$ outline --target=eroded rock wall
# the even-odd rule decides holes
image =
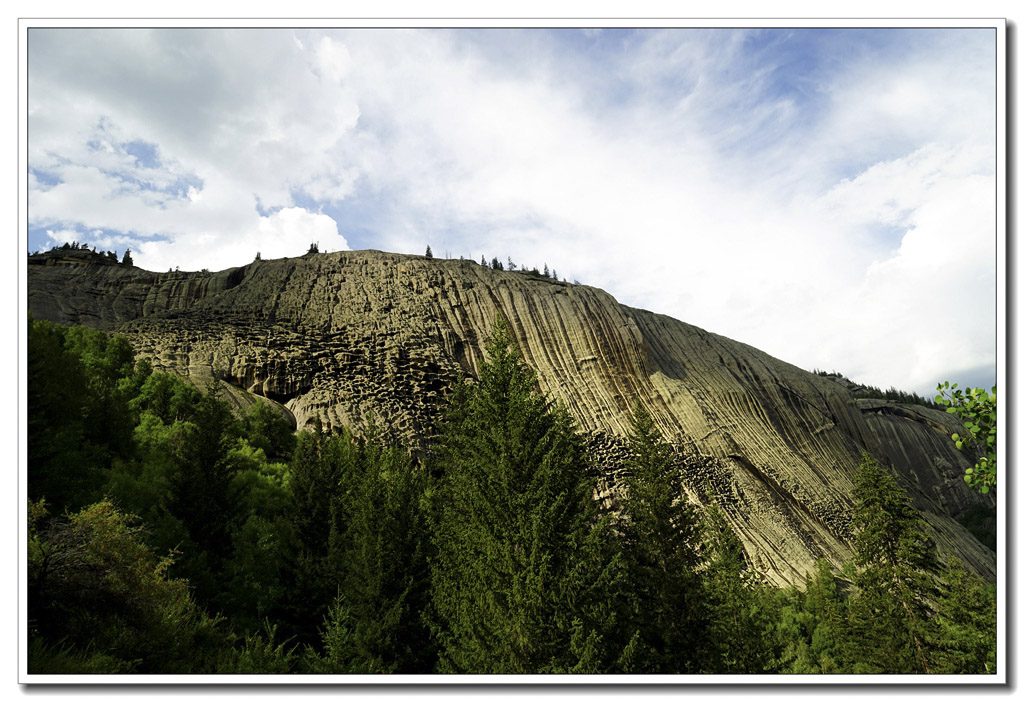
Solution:
[[[260,395],[285,407],[301,429],[320,419],[326,427],[345,425],[358,430],[369,411],[394,434],[408,438],[419,453],[427,450],[447,389],[462,376],[474,377],[483,358],[483,344],[497,315],[507,318],[527,362],[536,369],[541,389],[568,407],[601,463],[600,499],[613,505],[620,485],[621,445],[633,403],[641,402],[676,449],[684,472],[683,493],[695,503],[718,502],[740,535],[755,566],[777,583],[799,582],[820,556],[838,566],[850,558],[852,477],[863,450],[894,466],[933,528],[940,548],[954,551],[987,577],[994,574],[994,556],[953,520],[977,499],[959,478],[968,464],[949,439],[956,421],[942,412],[884,401],[857,400],[844,385],[789,365],[753,348],[662,315],[622,306],[601,289],[488,269],[475,263],[358,250],[260,262],[216,273],[154,273],[127,266],[29,266],[29,307],[35,317],[93,326],[125,334],[154,367],[202,382],[219,377],[239,407]]]

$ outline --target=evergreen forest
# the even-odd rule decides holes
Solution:
[[[478,380],[455,384],[427,459],[417,460],[370,417],[361,435],[319,430],[295,432],[270,404],[260,402],[241,417],[220,397],[215,383],[203,390],[152,369],[122,336],[28,320],[28,478],[27,649],[29,674],[411,674],[450,673],[515,674],[992,674],[996,672],[996,591],[954,558],[941,559],[893,472],[865,454],[855,479],[855,558],[838,572],[821,560],[800,587],[774,588],[750,568],[740,541],[718,507],[700,511],[681,496],[681,464],[642,406],[633,412],[626,488],[619,510],[603,510],[594,499],[596,476],[569,413],[539,392],[534,372],[524,363],[506,325],[497,320]]]

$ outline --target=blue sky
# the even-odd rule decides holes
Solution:
[[[367,248],[421,254],[429,243],[435,255],[510,258],[525,266],[553,266],[562,276],[606,289],[624,303],[660,312],[757,347],[804,368],[834,369],[862,382],[928,393],[941,378],[989,385],[995,366],[995,33],[985,29],[782,29],[502,30],[29,30],[29,250],[76,240],[121,253],[130,246],[136,264],[153,270],[226,268],[262,258],[301,255],[313,240],[324,250]]]

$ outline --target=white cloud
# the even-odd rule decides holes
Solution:
[[[345,37],[354,62],[353,88],[368,124],[385,123],[388,136],[363,172],[366,180],[403,196],[394,218],[378,217],[375,229],[395,249],[417,251],[440,229],[453,252],[506,256],[528,265],[553,264],[565,274],[606,287],[627,303],[654,309],[747,342],[804,367],[833,367],[865,382],[921,389],[944,369],[973,367],[992,361],[992,317],[950,318],[963,305],[992,309],[991,257],[977,267],[947,266],[942,251],[992,250],[994,202],[973,194],[993,191],[992,66],[979,59],[973,37],[916,43],[905,56],[877,58],[870,50],[828,77],[814,106],[770,94],[771,64],[744,72],[737,34],[722,42],[663,33],[636,47],[636,60],[620,67],[639,95],[626,107],[593,110],[593,77],[544,72],[552,57],[524,54],[522,65],[495,64],[434,37],[392,43]],[[931,351],[938,328],[943,330],[942,353]],[[685,77],[678,85],[664,81],[678,67]]]
[[[34,220],[51,228],[106,228],[172,239],[140,246],[136,262],[156,268],[240,265],[260,250],[264,258],[301,252],[319,237],[321,250],[346,246],[331,217],[331,204],[346,203],[354,227],[372,233],[374,248],[420,253],[429,242],[436,254],[511,257],[521,265],[552,266],[562,275],[607,288],[623,302],[652,309],[754,345],[798,365],[834,368],[864,382],[913,388],[949,368],[975,368],[994,356],[988,317],[965,311],[992,307],[993,141],[994,109],[990,39],[980,33],[909,33],[886,45],[883,34],[866,35],[864,46],[836,36],[817,59],[799,44],[807,36],[709,32],[579,33],[587,52],[544,33],[387,31],[330,32],[203,32],[102,35],[104,53],[84,34],[29,46],[47,60],[33,60],[31,164],[64,180],[54,187],[34,180],[30,204]],[[121,145],[134,138],[158,145],[163,176],[139,167]],[[103,136],[110,149],[87,148]],[[180,196],[160,194],[180,185]]]
[[[322,74],[335,83],[339,83],[348,75],[351,64],[351,58],[346,47],[342,44],[324,36],[320,40],[317,46],[316,54],[319,68]]]
[[[339,140],[353,129],[359,111],[340,83],[343,48],[316,55],[301,50],[285,32],[263,31],[32,30],[29,43],[32,89],[30,163],[64,182],[44,189],[37,182],[30,192],[30,221],[36,226],[52,223],[129,232],[141,240],[154,236],[173,241],[139,247],[138,264],[156,263],[196,267],[213,261],[189,243],[210,235],[218,237],[215,249],[230,252],[236,243],[247,257],[252,235],[266,225],[257,210],[294,209],[293,193],[307,187],[319,198],[336,201],[350,194],[353,173],[336,152]],[[134,141],[153,145],[161,162],[155,169],[142,164],[127,146]],[[322,81],[316,70],[328,56],[331,75]],[[326,215],[308,215],[318,222]]]
[[[995,363],[995,187],[993,174],[951,167],[947,170],[933,168],[944,159],[956,159],[958,154],[929,148],[906,158],[874,167],[851,183],[844,183],[843,203],[850,214],[860,202],[863,212],[876,212],[878,220],[898,226],[902,233],[893,249],[868,265],[859,284],[851,288],[845,297],[833,297],[843,314],[836,321],[835,346],[827,350],[833,359],[844,359],[851,374],[858,373],[864,381],[886,386],[890,384],[931,391],[935,381],[951,368],[972,368]],[[893,199],[879,203],[880,193],[891,193]],[[974,166],[984,165],[985,159],[979,157]]]
[[[309,213],[301,208],[285,208],[268,217],[261,218],[253,244],[258,246],[264,258],[274,258],[294,256],[296,241],[306,241],[318,244],[319,250],[324,252],[348,249],[347,241],[338,233],[336,222],[326,215]]]
[[[62,245],[66,243],[70,244],[76,242],[81,235],[77,230],[59,229],[57,230],[47,230],[46,232],[49,242],[56,246]]]
[[[185,247],[192,251],[187,264],[181,267],[188,270],[208,269],[219,270],[242,265],[249,262],[259,253],[262,259],[280,258],[304,254],[312,243],[317,243],[321,252],[348,250],[347,240],[338,232],[336,222],[326,215],[311,213],[301,208],[284,208],[268,216],[255,218],[239,244],[239,239],[211,233],[193,233],[177,237],[173,241],[155,240],[141,242],[134,260],[136,265],[153,270],[162,270],[180,267],[180,248]]]

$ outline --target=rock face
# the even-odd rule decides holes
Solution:
[[[415,451],[426,452],[448,388],[463,375],[473,379],[483,358],[482,346],[497,315],[504,315],[546,394],[565,404],[587,438],[600,469],[599,499],[615,504],[629,416],[636,401],[647,407],[684,467],[683,493],[694,503],[718,502],[739,534],[754,566],[777,584],[798,583],[820,556],[839,566],[851,557],[851,480],[863,450],[893,467],[931,527],[940,551],[953,551],[985,577],[994,578],[995,557],[954,520],[981,498],[968,490],[960,477],[970,464],[948,438],[959,426],[950,415],[923,407],[856,398],[842,383],[798,369],[753,348],[662,315],[620,305],[603,290],[510,272],[494,271],[470,261],[431,259],[369,251],[351,251],[263,261],[215,273],[155,273],[125,265],[63,265],[57,260],[29,257],[29,311],[37,318],[96,327],[126,335],[153,367],[201,382],[217,377],[240,407],[262,396],[284,407],[300,429],[320,419],[326,427],[346,425],[358,432],[367,413],[374,412],[379,424],[410,440]]]

